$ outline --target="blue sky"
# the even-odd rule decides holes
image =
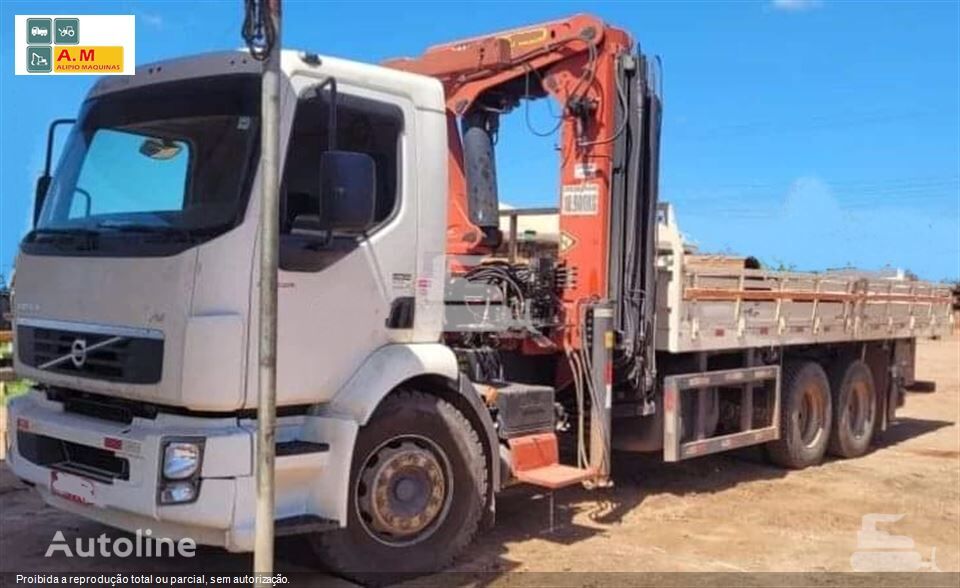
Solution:
[[[586,10],[632,32],[645,51],[663,56],[665,103],[660,197],[675,204],[682,230],[704,250],[750,253],[771,264],[816,269],[853,265],[874,269],[887,265],[907,268],[930,280],[960,278],[960,3],[907,3],[782,0],[771,2],[455,3],[331,3],[285,0],[285,46],[366,61],[417,54],[431,44],[551,19]],[[240,47],[241,1],[14,2],[3,0],[0,18],[0,273],[9,274],[19,239],[27,228],[34,182],[42,167],[46,125],[51,119],[73,115],[94,77],[14,77],[14,14],[137,14],[137,62],[142,63],[203,51]],[[557,201],[557,161],[552,141],[528,133],[521,110],[503,120],[498,156],[502,200],[516,206],[551,205]],[[546,102],[530,104],[532,125],[539,130],[551,126]]]

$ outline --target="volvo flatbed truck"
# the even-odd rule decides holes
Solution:
[[[826,455],[857,458],[892,421],[912,378],[916,338],[942,334],[951,327],[950,292],[937,284],[844,273],[782,273],[753,267],[691,263],[670,209],[657,198],[661,104],[659,61],[640,52],[629,34],[586,14],[432,47],[419,56],[372,65],[295,51],[282,52],[281,183],[276,468],[276,533],[303,537],[327,567],[356,579],[374,571],[416,575],[444,568],[495,517],[497,492],[511,484],[530,484],[550,491],[578,483],[600,489],[614,481],[612,450],[658,453],[668,462],[759,444],[774,463],[790,468],[816,466]],[[9,466],[49,504],[114,527],[245,551],[254,545],[257,371],[260,63],[239,51],[182,58],[139,67],[135,76],[102,78],[89,93],[70,126],[58,165],[37,182],[34,226],[20,243],[14,288],[15,370],[36,385],[9,405]],[[536,98],[557,101],[560,180],[557,247],[520,256],[514,231],[501,232],[495,148],[500,116]]]

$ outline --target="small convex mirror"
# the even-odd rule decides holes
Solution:
[[[182,144],[171,140],[150,137],[144,140],[139,149],[141,154],[152,159],[164,161],[176,157],[182,150]]]

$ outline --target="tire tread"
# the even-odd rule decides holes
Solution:
[[[833,415],[833,422],[831,428],[827,451],[830,455],[843,458],[853,458],[864,454],[869,448],[871,441],[868,441],[863,449],[845,447],[841,439],[839,430],[841,419],[839,413],[842,409],[840,400],[841,394],[849,376],[855,370],[865,370],[873,392],[874,412],[874,423],[871,424],[868,439],[872,439],[873,430],[876,424],[877,414],[877,393],[872,374],[868,365],[859,359],[848,361],[841,360],[833,363],[828,371],[832,393]]]
[[[818,456],[813,459],[803,454],[802,447],[791,442],[788,436],[792,433],[790,419],[790,408],[793,402],[792,396],[798,383],[802,379],[812,377],[822,378],[827,388],[826,432],[829,437],[832,415],[832,404],[828,378],[819,364],[813,361],[791,361],[785,363],[782,369],[781,390],[780,438],[766,444],[765,448],[768,459],[775,464],[782,467],[792,469],[802,469],[821,461],[826,448],[826,440],[823,444],[824,451],[820,451]]]

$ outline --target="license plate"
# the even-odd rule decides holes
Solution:
[[[68,473],[53,471],[51,474],[50,489],[52,494],[79,504],[95,504],[95,489],[94,482],[88,479]]]

